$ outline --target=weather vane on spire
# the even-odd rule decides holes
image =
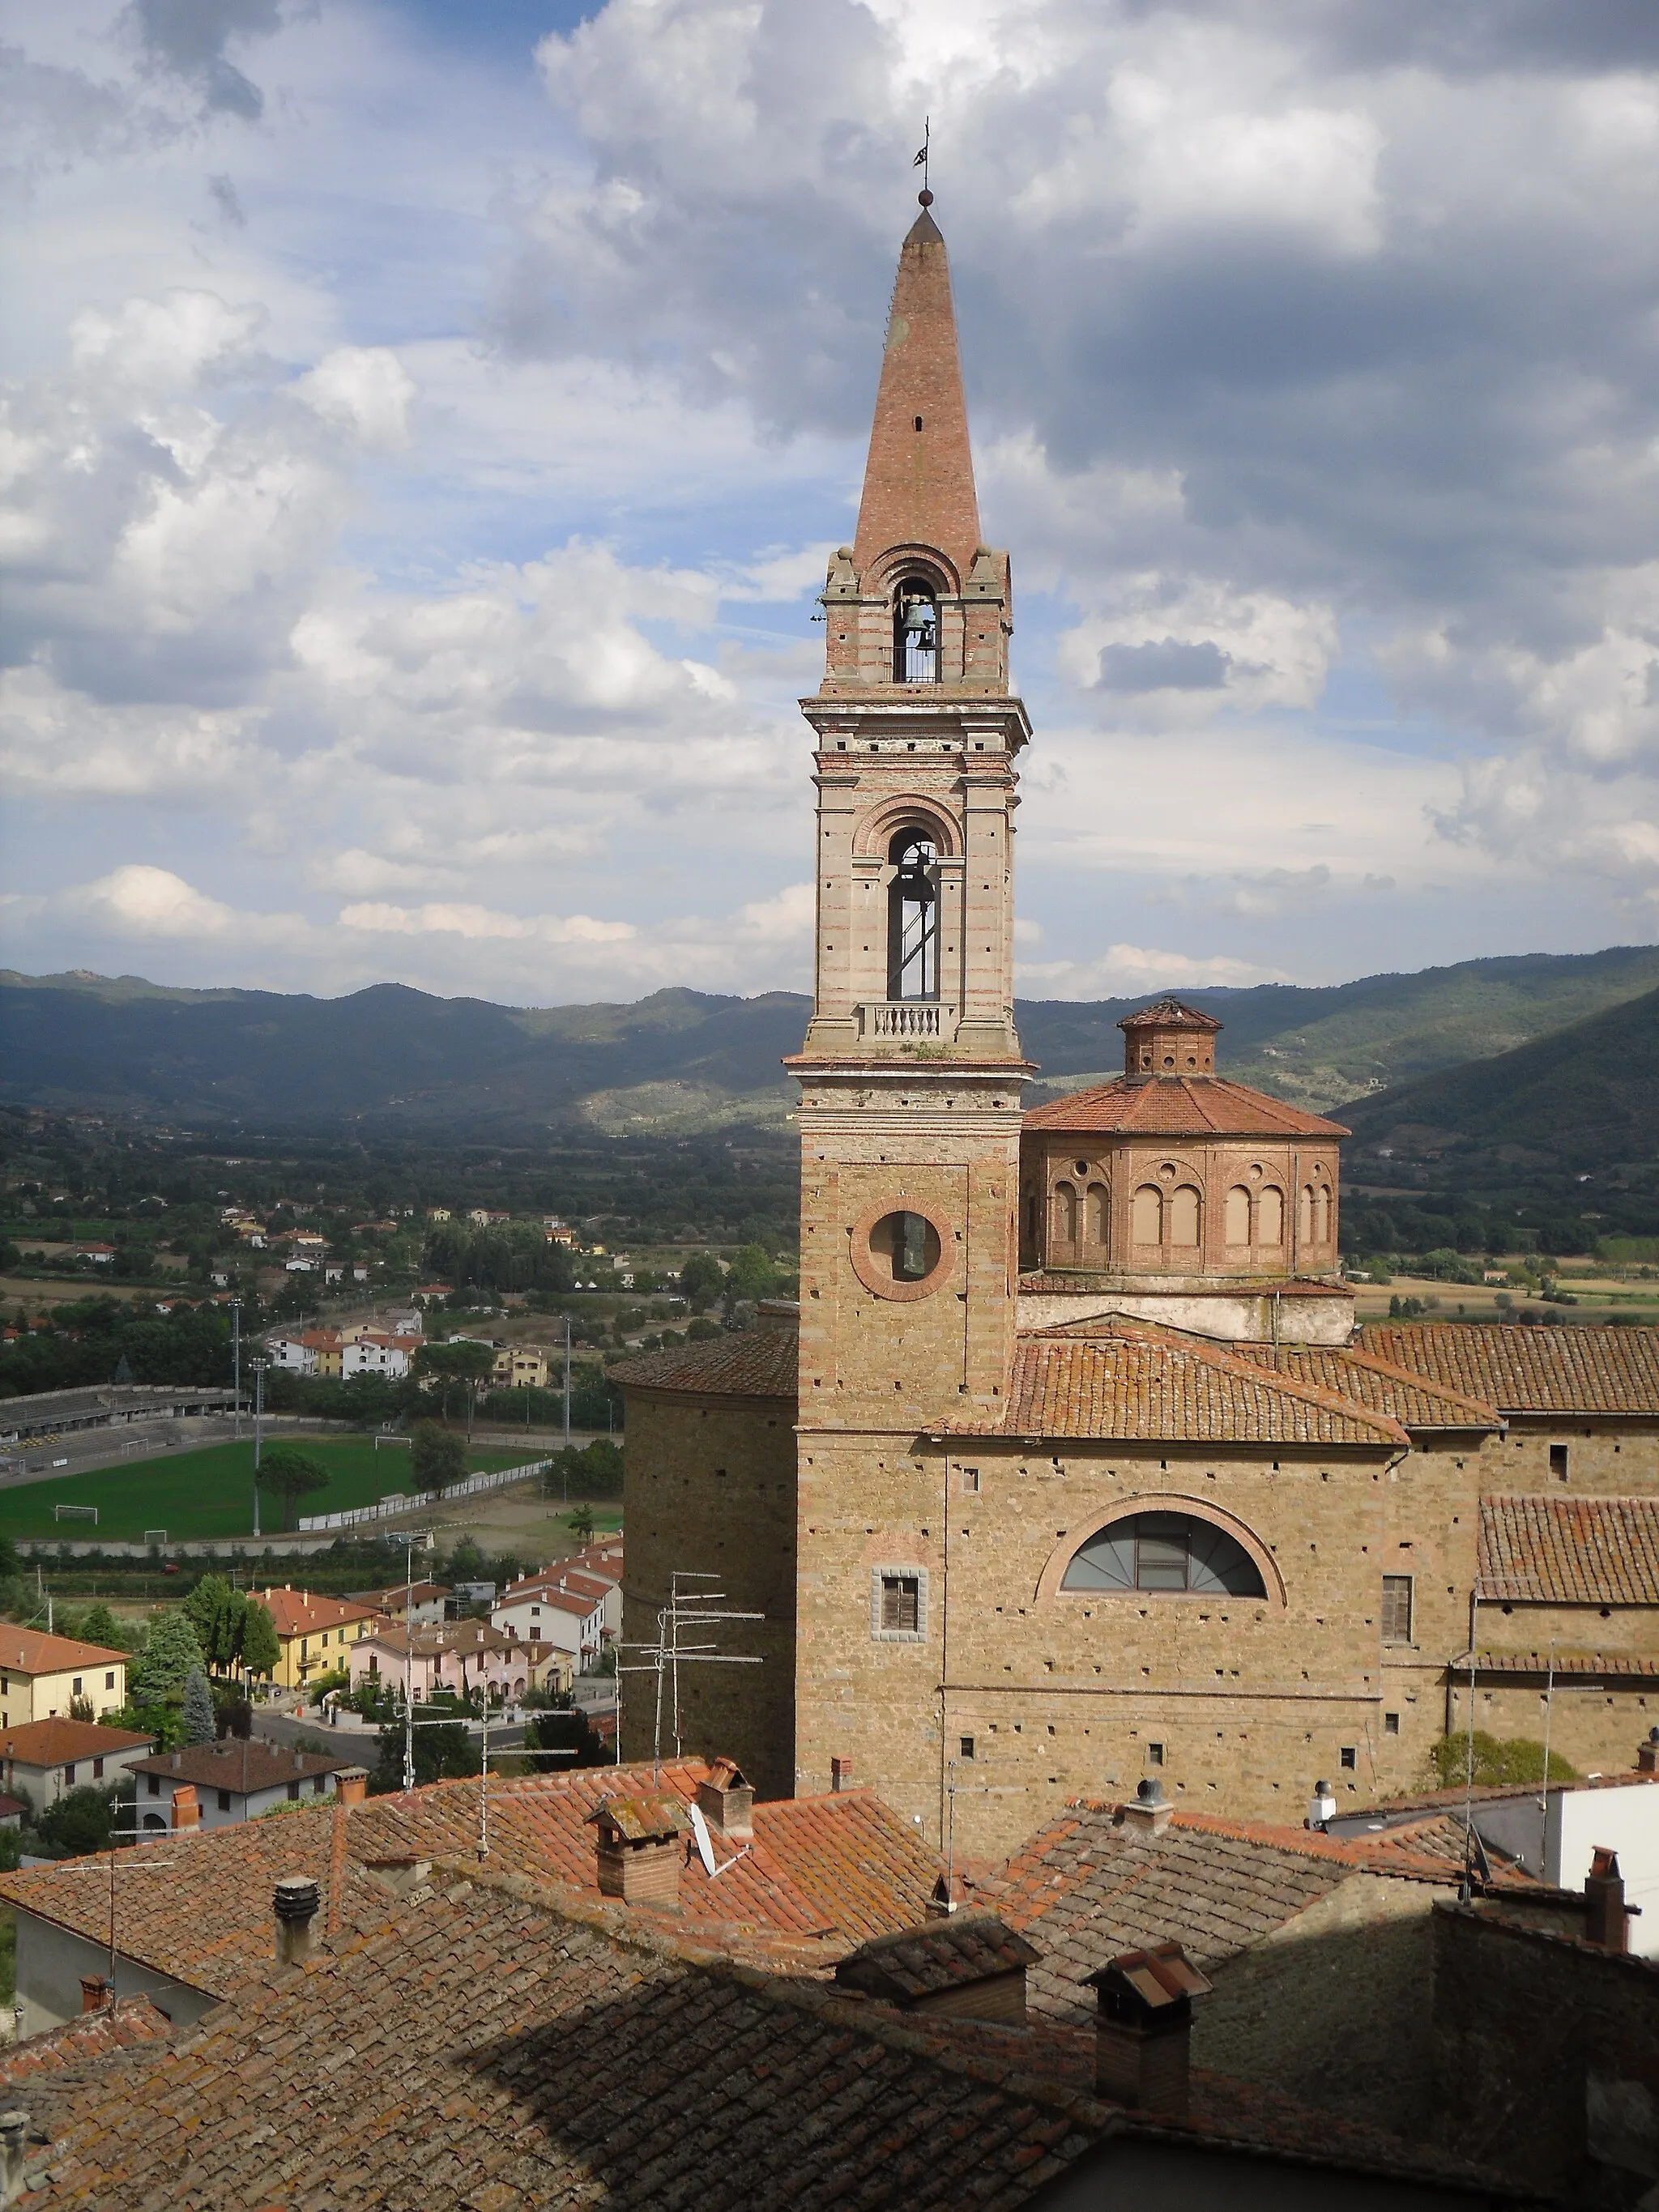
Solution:
[[[931,207],[933,198],[929,185],[929,169],[931,129],[930,118],[924,118],[924,144],[914,157],[913,167],[921,167],[923,170],[923,187],[918,197],[920,204],[924,208]]]

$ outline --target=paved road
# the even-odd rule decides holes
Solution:
[[[331,1727],[313,1716],[303,1720],[255,1707],[253,1731],[274,1744],[292,1747],[304,1739],[325,1742],[331,1753],[357,1753],[365,1764],[373,1764],[377,1750],[378,1729]],[[492,1720],[489,1735],[492,1752],[522,1749],[524,1741],[524,1723],[504,1724]],[[482,1739],[482,1725],[476,1721],[467,1723],[471,1735]]]

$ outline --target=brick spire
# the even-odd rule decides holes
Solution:
[[[872,560],[900,544],[933,546],[945,554],[965,580],[980,543],[979,520],[946,251],[942,234],[926,206],[903,241],[892,300],[854,552],[854,568],[863,576]]]

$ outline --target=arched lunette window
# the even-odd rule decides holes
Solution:
[[[895,602],[895,679],[902,683],[935,682],[939,679],[939,619],[937,605],[929,587],[918,580],[908,580],[900,586]]]
[[[896,871],[889,891],[889,1000],[933,1000],[939,996],[938,857],[934,841],[922,830],[902,830],[893,840],[889,858]]]
[[[1169,1513],[1147,1513],[1126,1516],[1090,1539],[1072,1559],[1060,1585],[1064,1589],[1196,1593],[1245,1597],[1265,1597],[1266,1590],[1260,1571],[1243,1546],[1226,1532],[1206,1522]]]

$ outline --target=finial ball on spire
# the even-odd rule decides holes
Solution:
[[[919,204],[924,208],[929,208],[933,203],[933,196],[930,189],[924,188],[918,195]]]

